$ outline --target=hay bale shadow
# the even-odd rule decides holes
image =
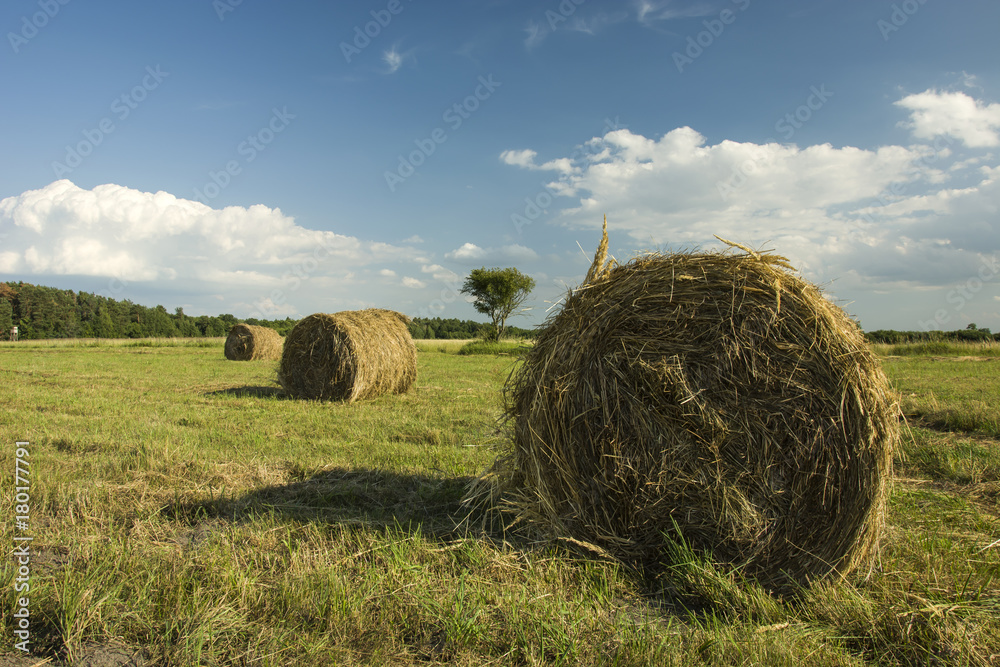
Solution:
[[[257,386],[243,386],[241,387],[234,387],[207,392],[206,391],[205,396],[233,396],[241,398],[274,398],[287,399],[291,398],[279,387]]]
[[[428,474],[401,474],[372,469],[353,469],[334,467],[312,472],[292,471],[293,482],[259,488],[243,494],[190,503],[179,503],[166,508],[165,512],[178,520],[194,523],[217,517],[236,522],[248,522],[264,514],[275,514],[295,520],[358,525],[380,529],[419,526],[423,534],[443,539],[467,533],[459,526],[469,511],[460,503],[472,477],[450,477]]]

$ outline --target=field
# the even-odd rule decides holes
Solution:
[[[909,420],[896,469],[885,547],[873,570],[781,600],[681,549],[661,571],[637,572],[565,543],[522,543],[468,526],[460,500],[468,482],[492,462],[502,385],[517,359],[510,354],[458,355],[463,342],[420,342],[417,387],[409,394],[350,405],[287,401],[276,387],[274,362],[230,362],[223,358],[223,340],[0,343],[1,541],[15,549],[15,441],[26,440],[30,466],[30,639],[34,660],[15,651],[17,559],[4,562],[0,613],[0,665],[62,664],[113,665],[346,665],[357,664],[558,665],[1000,665],[1000,356],[988,349],[880,350]]]

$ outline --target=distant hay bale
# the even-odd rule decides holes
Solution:
[[[345,311],[332,314],[314,314],[301,320],[287,336],[278,374],[280,383],[287,393],[297,398],[351,402],[387,394],[406,393],[416,381],[416,350],[407,325],[410,319],[398,312],[380,309],[367,309],[358,311]]]
[[[605,264],[606,239],[599,250],[587,279],[548,320],[532,348],[504,388],[510,442],[489,472],[471,486],[465,502],[492,510],[488,515],[554,536],[585,542],[629,562],[661,563],[666,556],[665,535],[695,548],[775,589],[811,582],[834,573],[846,574],[872,555],[882,528],[893,452],[898,439],[898,408],[891,387],[857,325],[814,286],[796,276],[784,258],[743,248],[744,252],[649,254],[623,265]]]
[[[283,340],[280,334],[272,328],[253,325],[237,324],[229,332],[225,346],[225,355],[227,359],[240,361],[255,360],[276,360],[281,357]]]

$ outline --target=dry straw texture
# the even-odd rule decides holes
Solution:
[[[280,334],[276,331],[267,327],[243,324],[237,324],[230,331],[225,344],[225,355],[227,359],[240,361],[255,360],[276,360],[281,357],[283,340]]]
[[[505,388],[510,448],[470,490],[466,501],[503,509],[502,518],[556,536],[586,542],[627,561],[660,562],[665,553],[663,536],[681,537],[691,546],[777,590],[837,573],[846,574],[872,556],[882,527],[893,453],[898,437],[898,408],[891,387],[857,325],[814,286],[796,276],[783,258],[741,247],[744,252],[651,254],[622,265],[606,264],[606,233],[585,284],[568,296],[560,312],[555,313]]]
[[[315,314],[301,320],[288,334],[279,369],[279,382],[288,394],[298,398],[352,402],[382,395],[407,392],[416,381],[416,350],[407,326],[409,319],[401,313],[380,309],[367,309],[358,311],[345,311],[333,314]]]

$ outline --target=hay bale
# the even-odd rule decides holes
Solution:
[[[504,508],[503,521],[529,525],[550,535],[586,542],[627,561],[661,562],[667,552],[663,535],[680,536],[691,547],[776,589],[850,571],[871,555],[882,527],[893,453],[898,437],[898,409],[891,387],[857,325],[814,286],[796,276],[784,258],[755,251],[649,254],[622,265],[604,264],[605,239],[584,285],[568,296],[561,310],[551,316],[504,391],[511,447],[470,490],[465,502]]]
[[[301,320],[287,336],[278,374],[279,383],[290,395],[300,398],[351,402],[387,394],[407,392],[416,381],[416,349],[408,329],[409,318],[398,312],[380,309],[367,309],[358,311],[345,311],[332,314],[314,314]]]
[[[276,360],[281,357],[283,340],[280,334],[272,328],[253,325],[237,324],[229,332],[225,346],[225,355],[227,359],[240,361],[255,360]]]

